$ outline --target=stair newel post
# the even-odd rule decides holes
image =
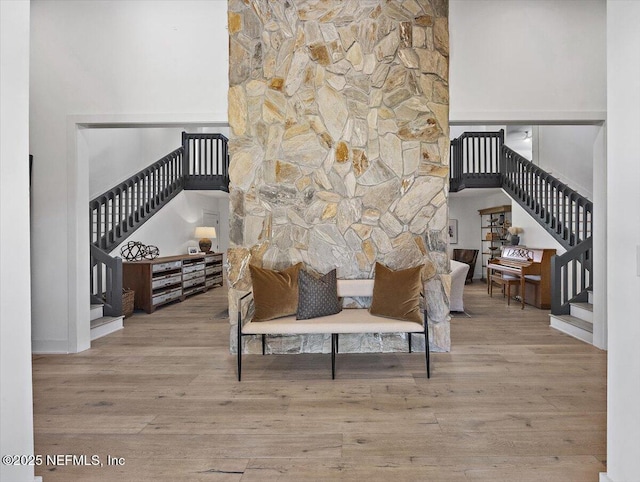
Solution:
[[[501,144],[498,151],[499,153],[499,161],[500,165],[499,170],[501,174],[502,184],[509,181],[509,177],[507,171],[506,152],[503,147],[502,140],[503,134],[503,130],[501,130],[502,135],[500,140]]]
[[[458,139],[451,139],[450,142],[450,147],[449,151],[450,159],[449,164],[450,162],[450,182],[457,184],[457,180],[458,176],[457,167],[456,151],[455,147]]]
[[[122,259],[116,256],[112,272],[112,280],[111,303],[114,314],[113,316],[121,316],[123,312],[122,299],[123,284],[122,263]]]
[[[228,182],[229,177],[228,170],[229,164],[230,162],[228,150],[228,139],[225,137],[222,146],[223,171],[223,175],[224,179]]]
[[[187,133],[183,131],[182,134],[183,158],[182,159],[182,178],[185,185],[189,183],[187,180],[190,173],[189,166],[189,160],[190,156],[189,151],[189,140],[187,136]]]
[[[559,264],[557,262],[557,255],[554,255],[551,259],[551,314],[561,314],[562,301],[561,296],[561,272]]]

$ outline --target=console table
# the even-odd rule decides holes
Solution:
[[[152,313],[158,306],[177,300],[183,301],[187,296],[205,291],[217,285],[222,285],[222,253],[201,253],[194,255],[184,255],[161,257],[151,260],[123,262],[123,287],[134,290],[135,294],[134,307]]]

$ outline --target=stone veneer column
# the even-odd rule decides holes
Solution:
[[[339,278],[371,278],[376,260],[396,270],[423,263],[432,350],[450,350],[448,298],[450,283],[447,249],[449,131],[448,126],[448,0],[411,0],[390,2],[385,0],[229,0],[228,19],[230,42],[229,95],[231,204],[230,208],[229,291],[231,352],[236,350],[237,299],[250,289],[249,263],[278,270],[300,261],[321,273],[337,268]],[[341,337],[341,351],[406,351],[405,335]],[[300,336],[271,338],[269,350],[285,352],[329,351],[329,337]],[[259,352],[257,342],[248,341],[245,351]],[[360,305],[366,300],[347,300]]]

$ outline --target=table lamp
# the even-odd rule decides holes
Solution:
[[[212,244],[211,239],[216,239],[216,231],[215,227],[196,227],[195,233],[195,237],[199,238],[199,245],[200,251],[206,253],[210,252]]]

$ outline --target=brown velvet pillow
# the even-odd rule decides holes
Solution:
[[[380,263],[376,263],[372,301],[369,312],[374,315],[396,319],[412,321],[422,324],[423,320],[420,313],[420,294],[422,290],[422,283],[421,276],[422,266],[396,271],[391,270]]]
[[[252,321],[265,321],[277,318],[296,314],[298,305],[298,274],[302,266],[301,262],[280,272],[249,265],[252,280],[254,304],[255,304],[255,313]]]

